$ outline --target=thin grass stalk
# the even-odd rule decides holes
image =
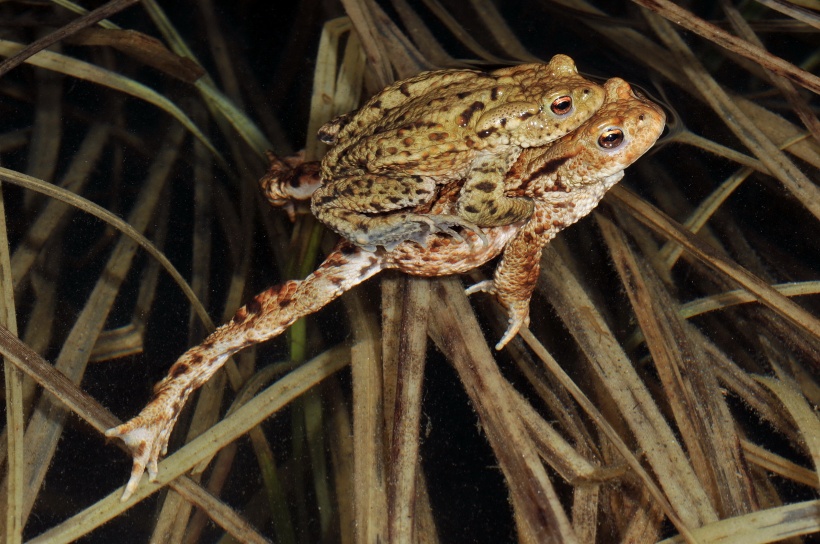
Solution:
[[[176,119],[206,146],[223,169],[230,172],[228,165],[222,154],[218,152],[211,142],[178,106],[155,91],[133,80],[91,64],[47,51],[42,51],[28,60],[29,64],[68,75],[104,86],[139,98],[160,108]],[[0,40],[0,55],[11,55],[23,49],[23,45],[5,40]]]
[[[28,236],[14,251],[11,262],[12,277],[17,291],[24,282],[44,244],[51,238],[58,227],[64,224],[73,208],[56,200],[49,200],[30,227]],[[74,193],[81,193],[92,171],[97,165],[110,133],[108,127],[98,124],[91,127],[59,185]]]
[[[727,126],[785,187],[790,192],[817,218],[820,219],[820,189],[784,155],[772,141],[761,134],[756,125],[748,118],[723,89],[710,75],[682,39],[675,31],[671,24],[657,16],[648,15],[647,20],[659,36],[666,44],[679,61],[682,70],[702,96],[724,121]],[[820,79],[818,79],[818,92],[820,92]]]
[[[658,479],[658,483],[664,492],[659,494],[641,466],[634,461],[634,457],[618,436],[612,434],[608,424],[587,401],[581,405],[589,414],[595,414],[594,418],[630,465],[639,475],[681,534],[687,535],[687,530],[715,520],[717,516],[674,434],[662,416],[659,409],[627,357],[615,340],[610,328],[598,313],[589,297],[551,246],[546,246],[538,289],[546,295],[586,355],[592,369],[606,388],[630,428]],[[566,384],[578,403],[585,399],[573,384]],[[558,370],[550,357],[550,370],[555,374]]]
[[[24,484],[26,463],[24,446],[25,426],[24,393],[24,375],[9,362],[4,361],[4,371],[6,426],[3,433],[7,445],[5,458],[7,470],[5,484],[5,529],[3,533],[4,541],[9,544],[18,544],[22,542],[25,512],[24,501]],[[13,335],[17,335],[17,319],[14,298],[13,279],[6,224],[5,200],[0,186],[0,326],[4,327]]]
[[[91,26],[104,19],[136,3],[139,0],[112,0],[106,4],[80,17],[27,46],[13,56],[0,63],[0,77],[21,64],[39,52],[86,27]]]
[[[394,542],[416,542],[415,529],[416,484],[418,480],[419,456],[419,436],[422,400],[422,389],[427,343],[427,319],[429,311],[430,291],[429,280],[414,278],[407,281],[402,304],[402,328],[398,353],[398,367],[392,431],[389,435],[390,455],[386,458],[389,463],[387,489],[389,538]]]
[[[686,336],[687,331],[677,313],[672,297],[662,286],[660,281],[629,247],[624,235],[608,220],[599,215],[598,220],[622,282],[626,289],[664,388],[665,396],[669,403],[696,473],[722,517],[731,517],[751,512],[757,502],[750,484],[751,478],[740,450],[740,440],[735,431],[733,420],[720,392],[717,379],[698,344]]]
[[[792,64],[785,61],[752,44],[732,35],[716,26],[703,20],[668,0],[632,0],[637,4],[655,12],[662,17],[706,38],[711,42],[747,58],[779,75],[784,76],[815,93],[820,93],[820,78],[796,67]]]
[[[61,95],[63,91],[63,77],[59,74],[39,70],[35,72],[37,97],[36,95],[35,117],[33,125],[26,169],[26,173],[33,177],[51,181],[57,164],[58,154],[63,141],[63,132],[61,124],[63,116]],[[36,195],[26,194],[28,203]]]
[[[769,285],[736,264],[691,234],[685,229],[650,204],[638,198],[623,186],[616,186],[610,192],[610,201],[614,200],[634,211],[637,219],[674,240],[706,265],[728,276],[756,296],[759,301],[814,337],[820,337],[820,320],[789,299],[781,295]]]
[[[508,484],[520,541],[529,543],[544,542],[577,543],[577,537],[520,419],[509,408],[511,402],[506,387],[472,311],[460,283],[454,278],[438,279],[434,291],[430,332],[439,349],[452,361],[476,410]]]
[[[388,542],[387,479],[385,462],[386,452],[383,407],[383,381],[381,367],[379,327],[365,309],[358,296],[348,296],[346,304],[357,343],[351,350],[351,366],[353,385],[353,438],[354,450],[353,467],[354,537],[356,543]]]

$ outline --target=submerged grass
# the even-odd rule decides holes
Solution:
[[[300,1],[284,8],[253,1],[226,7],[206,0],[185,7],[146,0],[91,27],[75,17],[85,9],[67,2],[0,6],[0,55],[9,57],[57,32],[49,49],[31,56],[0,78],[2,215],[0,256],[6,423],[0,453],[3,542],[135,541],[350,542],[774,542],[820,531],[818,419],[820,351],[818,210],[817,13],[810,4],[777,13],[757,3],[690,2],[686,11],[670,2],[455,2]],[[592,220],[583,221],[547,246],[532,311],[532,325],[502,353],[492,350],[506,318],[488,297],[465,298],[459,279],[410,279],[392,274],[353,291],[282,339],[242,353],[199,394],[153,484],[143,482],[133,503],[117,500],[131,460],[99,438],[118,421],[102,404],[124,417],[133,416],[176,356],[263,287],[312,269],[333,238],[301,212],[294,224],[265,204],[256,187],[268,147],[281,156],[304,146],[309,160],[325,153],[312,135],[323,122],[349,110],[390,81],[436,67],[485,66],[545,59],[560,51],[600,77],[622,76],[665,102],[671,127],[656,151],[632,166]],[[380,286],[380,304],[366,296]]]

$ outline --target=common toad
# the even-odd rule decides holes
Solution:
[[[319,130],[320,139],[332,146],[323,158],[311,204],[313,215],[339,234],[370,251],[381,245],[389,249],[404,241],[424,242],[428,233],[443,232],[459,238],[453,227],[480,233],[477,227],[502,226],[526,219],[534,212],[532,199],[505,194],[504,176],[523,149],[541,147],[569,133],[593,115],[603,102],[604,88],[580,76],[571,58],[557,54],[548,64],[527,64],[486,72],[474,70],[445,70],[425,72],[387,87],[358,110],[335,119]],[[419,206],[432,202],[441,186],[464,179],[456,207],[447,214],[429,214],[416,211]],[[275,184],[267,186],[269,199],[278,203],[287,198]]]
[[[187,350],[171,368],[167,377],[156,385],[153,399],[135,418],[106,432],[106,436],[121,438],[133,454],[133,467],[122,501],[134,492],[146,467],[152,480],[156,477],[158,458],[166,453],[169,435],[189,394],[208,380],[230,356],[248,345],[277,337],[296,320],[317,311],[349,289],[388,268],[422,276],[437,276],[466,272],[504,253],[493,279],[470,287],[467,292],[485,291],[495,294],[509,314],[509,327],[495,348],[501,349],[528,321],[529,301],[537,279],[542,247],[559,232],[588,214],[611,187],[623,177],[623,171],[652,146],[663,130],[665,115],[659,106],[634,94],[627,83],[615,77],[605,84],[606,100],[596,114],[574,132],[544,147],[524,149],[506,176],[504,196],[531,199],[535,206],[531,216],[508,225],[481,228],[488,243],[479,245],[479,234],[467,230],[462,241],[445,234],[430,234],[422,245],[405,240],[390,251],[381,248],[371,252],[344,239],[315,271],[302,281],[289,281],[258,294],[251,302],[239,309],[232,320],[218,328],[199,345]],[[460,180],[447,185],[427,213],[434,215],[453,213],[460,203]]]

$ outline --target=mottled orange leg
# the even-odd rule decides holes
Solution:
[[[150,481],[156,479],[158,458],[167,452],[168,440],[175,423],[189,395],[208,380],[234,353],[250,345],[276,337],[298,319],[317,311],[349,289],[381,271],[385,260],[379,255],[361,250],[348,242],[342,242],[314,272],[302,281],[290,281],[262,292],[246,305],[239,309],[231,321],[219,327],[200,344],[184,353],[171,368],[167,377],[157,384],[153,398],[136,417],[121,425],[106,431],[106,436],[123,440],[132,453],[133,461],[131,476],[122,497],[123,502],[136,490],[143,472],[147,469]]]

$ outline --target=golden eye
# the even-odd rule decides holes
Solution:
[[[550,108],[553,113],[557,115],[564,115],[570,112],[572,108],[572,98],[569,96],[561,96],[553,101]]]
[[[623,143],[624,139],[623,131],[619,128],[608,128],[602,132],[598,139],[598,144],[601,148],[608,149],[613,149],[619,146]]]

